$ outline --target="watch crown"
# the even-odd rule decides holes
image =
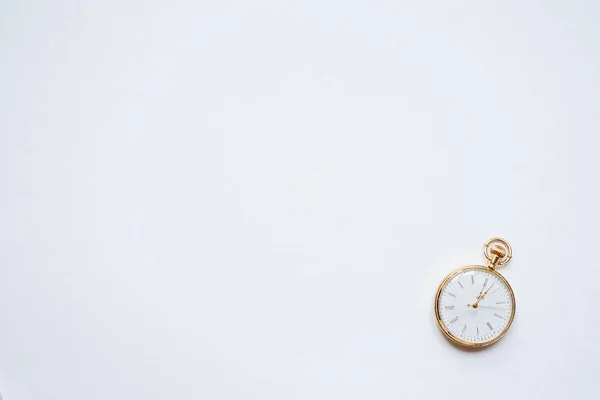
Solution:
[[[490,253],[499,257],[500,258],[504,258],[506,255],[506,249],[500,246],[496,245],[495,245],[490,249]]]

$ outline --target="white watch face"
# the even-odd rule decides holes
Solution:
[[[468,267],[453,276],[442,285],[437,304],[436,304],[440,322],[452,336],[464,342],[475,344],[482,344],[493,341],[501,336],[508,328],[512,320],[514,309],[514,297],[510,288],[505,280],[486,268]]]

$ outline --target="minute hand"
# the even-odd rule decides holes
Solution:
[[[475,307],[478,306],[479,302],[483,300],[491,288],[494,286],[495,282],[493,283],[492,283],[485,293],[484,293],[478,297],[476,302],[475,302],[473,306]]]
[[[505,307],[497,306],[492,306],[482,305],[478,305],[478,307],[487,308],[502,309],[506,309]]]

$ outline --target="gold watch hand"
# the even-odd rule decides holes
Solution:
[[[478,300],[481,296],[483,292],[483,291],[485,288],[487,281],[487,279],[484,283],[484,285],[483,285],[481,290],[478,296],[477,297]]]
[[[494,286],[495,282],[493,283],[492,284],[488,289],[483,295],[480,299],[480,301],[483,300],[489,291]]]
[[[473,305],[469,304],[466,306],[472,306],[473,308],[477,308],[479,302],[482,296],[483,291],[485,288],[487,281],[485,281],[484,284],[483,284],[479,294],[476,299],[476,301]]]
[[[492,283],[485,293],[482,295],[478,296],[478,297],[476,301],[472,306],[474,307],[472,308],[477,308],[480,301],[482,301],[485,297],[489,291],[494,285],[494,283]]]
[[[493,308],[502,309],[506,309],[505,307],[497,306],[478,305],[476,305],[478,306],[473,308],[477,308],[479,307],[488,308]],[[467,306],[471,307],[475,306],[475,304],[467,304]]]

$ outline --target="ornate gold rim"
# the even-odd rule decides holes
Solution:
[[[472,348],[479,348],[488,346],[494,344],[503,337],[510,327],[514,319],[516,311],[516,305],[514,293],[508,281],[500,274],[496,271],[488,267],[477,265],[469,265],[457,269],[448,274],[438,287],[435,297],[434,308],[436,320],[440,329],[449,340],[461,346]],[[443,288],[447,282],[460,273],[469,270],[482,270],[493,274],[501,280],[505,284],[509,291],[512,302],[512,311],[511,316],[505,328],[501,331],[499,335],[487,341],[475,343],[465,341],[453,335],[444,325],[440,315],[438,305],[440,296]]]

